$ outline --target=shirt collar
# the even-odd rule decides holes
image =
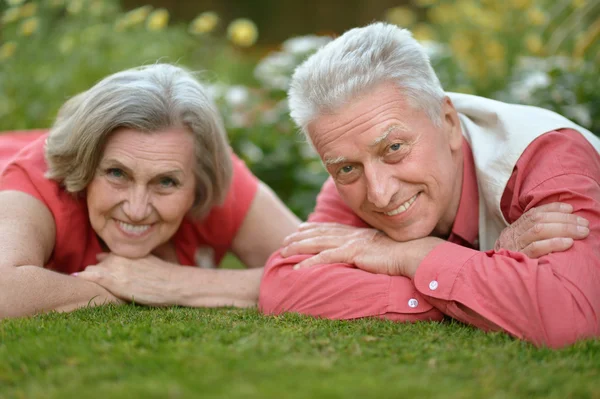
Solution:
[[[454,242],[458,241],[457,237],[461,240],[466,242],[473,248],[479,248],[478,236],[479,218],[479,206],[478,189],[474,161],[471,149],[467,141],[463,137],[462,153],[463,151],[463,176],[461,197],[458,209],[448,241]]]

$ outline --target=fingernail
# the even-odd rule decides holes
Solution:
[[[585,226],[589,226],[589,221],[587,219],[580,217],[578,217],[577,220],[578,225]]]
[[[589,232],[589,228],[588,228],[584,226],[577,226],[577,229],[579,233],[584,234],[588,234]]]
[[[77,277],[79,273],[77,272],[73,273],[71,273],[71,276],[73,276]]]
[[[563,238],[561,239],[563,243],[563,244],[567,245],[571,245],[573,243],[573,239],[571,238]]]

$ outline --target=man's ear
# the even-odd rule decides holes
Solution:
[[[457,151],[461,149],[463,140],[462,130],[458,114],[450,98],[446,96],[443,101],[442,106],[442,128],[448,135],[448,139],[450,146],[453,151]]]

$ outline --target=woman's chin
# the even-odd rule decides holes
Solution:
[[[143,258],[151,254],[151,253],[154,248],[141,248],[143,247],[138,248],[130,246],[126,246],[118,245],[112,246],[108,245],[108,248],[111,253],[118,256],[127,258],[132,259],[138,259]]]

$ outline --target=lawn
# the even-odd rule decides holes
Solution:
[[[255,310],[223,309],[153,308],[131,305],[111,306],[81,309],[70,314],[53,313],[29,318],[0,321],[0,397],[45,398],[83,397],[88,398],[178,398],[182,397],[223,398],[344,398],[349,397],[402,398],[600,398],[600,340],[581,342],[572,347],[557,351],[536,348],[500,333],[487,334],[456,322],[403,324],[373,319],[346,321],[320,320],[292,314],[278,317],[264,317]]]

